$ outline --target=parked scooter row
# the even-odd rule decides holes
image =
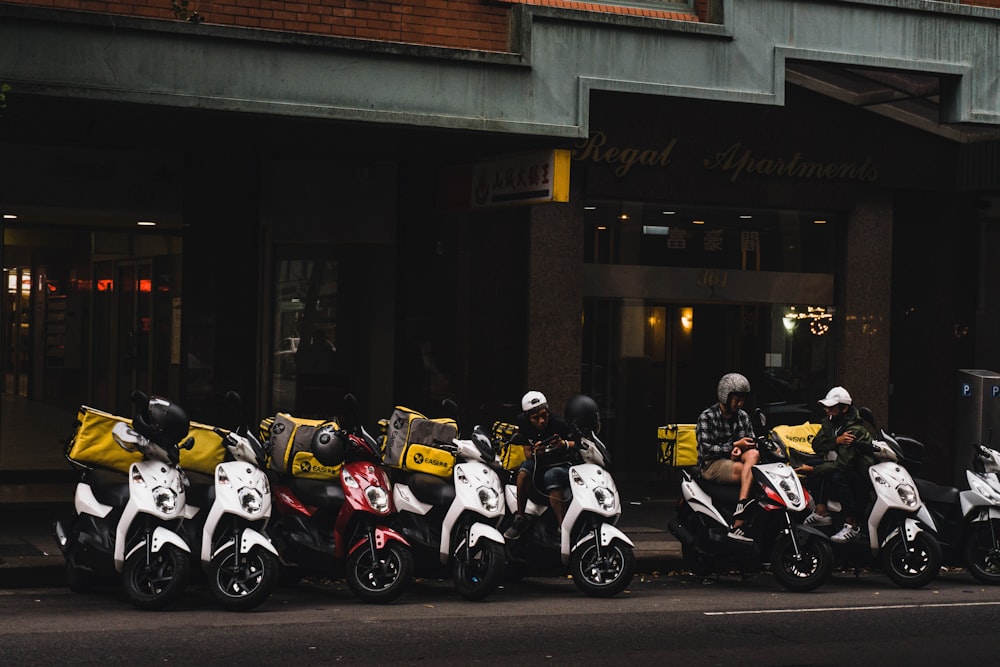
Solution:
[[[76,489],[73,518],[55,524],[55,536],[65,558],[67,582],[73,591],[84,591],[103,580],[119,577],[126,597],[139,609],[162,609],[177,599],[184,589],[196,561],[211,593],[224,609],[245,610],[258,606],[270,596],[277,576],[277,552],[263,531],[270,513],[270,493],[263,467],[265,448],[244,426],[234,431],[215,430],[228,454],[215,468],[212,484],[197,488],[192,497],[190,480],[179,464],[182,449],[191,449],[190,423],[181,407],[162,398],[133,393],[136,412],[130,424],[119,420],[111,429],[111,438],[124,452],[140,454],[141,459],[128,464],[127,474],[85,466]]]

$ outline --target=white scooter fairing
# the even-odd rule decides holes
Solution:
[[[241,460],[219,463],[216,467],[214,477],[215,497],[205,521],[202,534],[200,560],[207,565],[213,557],[231,546],[229,542],[220,545],[212,552],[213,536],[222,517],[228,514],[237,516],[248,521],[258,521],[270,517],[272,501],[266,473],[255,465]],[[241,554],[246,554],[255,546],[260,546],[278,557],[278,552],[269,538],[254,528],[248,526],[241,529],[239,550]]]
[[[591,533],[584,535],[583,541],[577,544],[570,544],[573,528],[582,515],[589,513],[608,518],[608,522],[602,523],[599,533],[602,546],[609,546],[616,538],[634,548],[634,542],[615,526],[621,514],[620,496],[612,476],[602,466],[592,463],[575,464],[569,468],[570,498],[560,531],[560,556],[564,565],[568,563],[572,550],[593,537]],[[529,497],[525,510],[526,515],[539,516],[550,510],[549,506],[538,503]],[[515,484],[508,484],[505,489],[506,500],[511,512],[517,509],[517,488]]]
[[[867,470],[875,492],[875,500],[868,518],[869,545],[873,554],[877,554],[895,533],[891,531],[880,544],[878,537],[878,527],[886,513],[891,510],[900,510],[914,515],[904,521],[907,541],[911,541],[915,535],[927,528],[931,530],[936,530],[933,519],[921,500],[912,476],[904,467],[893,461],[883,461],[872,466]]]
[[[500,481],[497,472],[482,462],[480,450],[471,440],[457,439],[453,441],[458,462],[454,466],[452,477],[455,495],[442,521],[439,554],[440,563],[447,565],[458,546],[451,543],[455,526],[464,513],[471,512],[482,516],[486,521],[476,521],[470,526],[469,547],[476,546],[482,538],[504,545],[504,538],[495,526],[505,512]],[[410,513],[425,517],[434,507],[418,499],[405,481],[393,484],[393,498],[397,513]]]
[[[141,514],[148,514],[162,521],[173,521],[187,517],[186,492],[187,480],[179,467],[166,461],[151,459],[131,463],[128,474],[129,499],[117,524],[113,558],[116,571],[121,572],[129,555],[146,546],[145,540],[141,540],[125,554],[126,538],[135,519]],[[184,539],[174,531],[164,526],[159,526],[154,529],[149,547],[151,552],[156,553],[167,544],[172,544],[190,554],[190,548]],[[124,423],[118,423],[111,432],[116,441],[124,447],[144,438]],[[150,443],[142,443],[151,451]],[[86,501],[86,492],[82,496]],[[78,490],[78,498],[82,495]]]

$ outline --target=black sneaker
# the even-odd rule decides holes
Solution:
[[[515,540],[521,537],[530,524],[529,519],[523,514],[516,514],[512,525],[504,532],[504,538],[510,540]]]
[[[736,506],[733,516],[736,518],[740,517],[757,501],[753,498],[748,498],[739,500]]]

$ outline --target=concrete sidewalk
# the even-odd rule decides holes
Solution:
[[[55,587],[65,586],[64,560],[53,535],[53,524],[58,519],[72,515],[74,484],[27,483],[23,484],[0,484],[0,588]],[[623,510],[618,525],[635,543],[638,573],[649,574],[676,571],[682,567],[680,543],[667,531],[666,526],[676,507],[677,482],[665,482],[657,485],[626,485],[620,489],[623,499]]]

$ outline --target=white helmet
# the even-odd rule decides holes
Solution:
[[[837,386],[830,389],[825,398],[819,400],[818,402],[824,406],[829,407],[842,404],[847,405],[852,405],[852,398],[845,388],[841,386]]]
[[[720,403],[727,403],[731,394],[749,394],[751,390],[750,384],[747,378],[741,374],[737,373],[728,373],[720,379],[717,389],[717,395]]]
[[[538,408],[546,406],[548,402],[544,394],[538,391],[529,391],[521,398],[521,407],[524,412],[530,412]]]

